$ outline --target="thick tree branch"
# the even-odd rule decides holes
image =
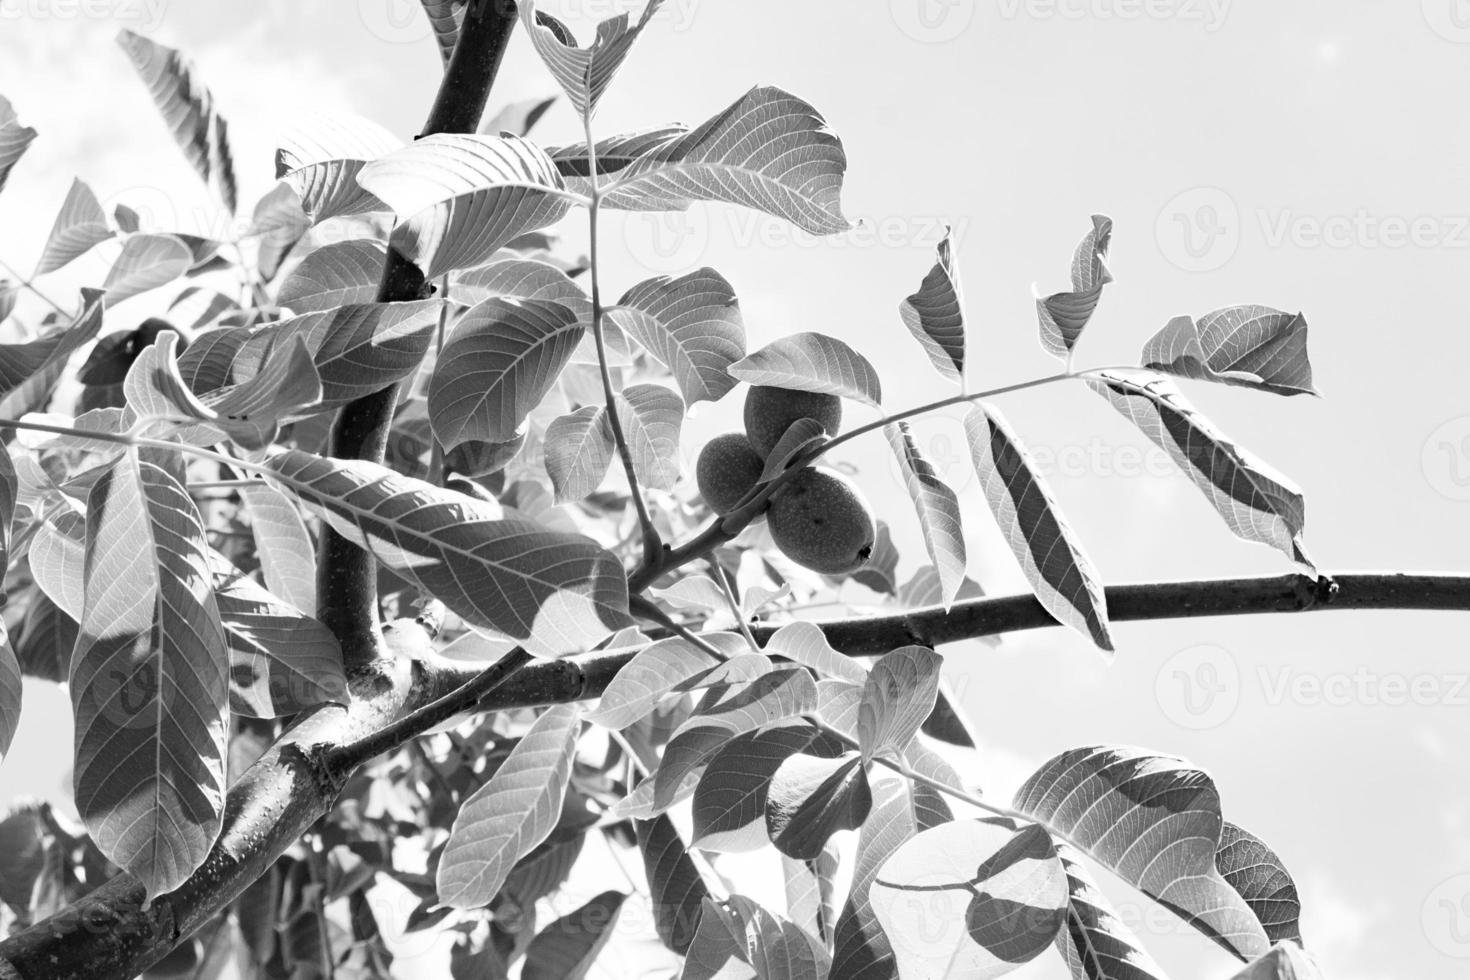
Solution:
[[[516,22],[515,0],[473,0],[466,10],[460,33],[421,135],[475,132]],[[378,620],[377,570],[372,556],[328,528],[323,531],[318,573],[319,618],[338,637],[348,669],[387,656]],[[340,413],[332,429],[329,452],[333,457],[383,461],[398,393],[396,385],[347,404]],[[379,303],[410,301],[426,296],[430,288],[417,266],[389,247],[376,298]]]
[[[154,962],[225,907],[330,808],[348,777],[369,752],[395,748],[453,714],[557,703],[598,696],[631,655],[593,654],[502,671],[489,693],[464,686],[487,673],[439,663],[379,662],[355,676],[350,707],[324,706],[306,716],[237,781],[228,795],[224,832],[203,866],[183,886],[143,909],[143,887],[123,873],[58,914],[0,942],[0,980],[126,980]],[[1329,581],[1300,575],[1116,586],[1106,589],[1111,619],[1122,621],[1341,609],[1470,611],[1470,575],[1344,574]],[[876,655],[912,642],[934,644],[1058,625],[1030,594],[984,598],[960,603],[947,612],[937,607],[819,624],[834,647],[849,655]],[[777,627],[759,626],[752,631],[763,642]]]

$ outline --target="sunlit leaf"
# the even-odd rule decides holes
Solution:
[[[1187,402],[1172,383],[1160,377],[1136,380],[1111,372],[1100,372],[1088,384],[1165,451],[1204,494],[1236,536],[1275,547],[1296,561],[1311,564],[1299,541],[1306,521],[1301,493],[1284,477],[1231,442]]]
[[[1230,980],[1324,980],[1325,976],[1315,962],[1296,943],[1285,941],[1275,946],[1267,953],[1234,975]]]
[[[941,604],[947,609],[952,605],[965,579],[967,557],[962,522],[957,498],[954,492],[939,476],[933,465],[921,452],[906,422],[884,425],[884,433],[897,460],[917,515],[926,549],[938,574],[942,589]]]
[[[9,100],[0,95],[0,191],[5,187],[10,171],[38,134],[33,128],[20,124]]]
[[[937,245],[937,260],[917,290],[900,304],[899,313],[906,326],[923,347],[931,362],[942,375],[954,381],[962,381],[965,355],[965,330],[962,293],[954,264],[952,233],[947,228],[945,238]]]
[[[1315,394],[1307,346],[1307,322],[1301,314],[1290,314],[1256,304],[1223,308],[1205,315],[1197,322],[1190,316],[1175,317],[1144,345],[1140,362],[1147,368],[1180,376],[1266,390],[1280,395]]]
[[[422,6],[431,25],[443,64],[447,66],[458,38],[465,14],[468,0],[422,0]]]
[[[257,239],[256,269],[262,279],[267,282],[273,279],[279,270],[283,261],[310,228],[311,220],[297,191],[289,182],[281,182],[272,187],[256,204],[247,234]]]
[[[617,179],[603,200],[604,206],[639,211],[685,210],[694,201],[715,201],[745,206],[783,219],[816,236],[848,231],[850,224],[841,211],[840,195],[847,161],[841,143],[812,105],[778,88],[759,85],[695,129],[671,126],[612,140],[607,154],[598,153],[598,170]],[[554,150],[557,161],[571,173],[585,175],[585,146]],[[581,188],[586,181],[573,180],[572,187]]]
[[[770,781],[765,809],[765,824],[772,844],[785,856],[802,860],[816,860],[835,832],[860,828],[872,808],[872,794],[865,769],[865,762],[856,752],[832,758],[798,752],[781,761]]]
[[[604,407],[597,405],[589,405],[555,419],[547,428],[544,445],[545,465],[558,502],[579,500],[593,493],[603,480],[616,449]]]
[[[33,276],[39,276],[61,268],[99,243],[113,237],[114,233],[107,223],[106,216],[92,190],[79,179],[74,179],[50,232]]]
[[[502,107],[483,121],[479,129],[480,133],[490,135],[501,135],[526,136],[559,97],[552,95],[517,100]]]
[[[1059,754],[1039,768],[1016,793],[1014,805],[1021,813],[1037,819],[1243,960],[1263,954],[1270,945],[1252,910],[1216,869],[1215,859],[1223,825],[1219,796],[1210,776],[1179,759],[1127,748],[1086,747]]]
[[[823,680],[818,683],[819,713],[823,721],[845,736],[857,740],[863,689],[841,681]],[[969,789],[956,771],[940,754],[916,738],[910,741],[903,753],[904,760],[910,770],[917,774],[958,790]]]
[[[839,867],[838,849],[831,843],[815,861],[798,861],[782,855],[788,917],[826,949],[831,940],[837,919],[835,875]]]
[[[881,384],[877,373],[869,361],[842,341],[819,333],[803,332],[785,336],[729,366],[729,373],[738,380],[757,385],[781,387],[796,390],[829,393],[856,400],[877,407],[881,401]]]
[[[594,40],[585,49],[576,45],[569,30],[558,19],[543,11],[538,11],[533,0],[525,0],[520,6],[520,18],[537,52],[565,93],[579,115],[590,117],[638,37],[663,0],[648,0],[638,21],[634,24],[627,13],[598,22]]]
[[[1056,854],[1067,875],[1068,900],[1065,926],[1056,935],[1056,945],[1067,963],[1072,975],[1080,980],[1165,980],[1165,974],[1144,949],[1135,934],[1118,916],[1111,903],[1093,881],[1076,850],[1063,842],[1055,842]]]
[[[604,691],[596,709],[588,714],[588,720],[605,728],[616,730],[628,727],[652,710],[661,697],[692,678],[702,677],[722,662],[682,637],[670,637],[648,645],[622,667]],[[744,639],[735,633],[704,633],[700,639],[714,646],[728,657],[746,648]]]
[[[910,579],[903,583],[897,590],[896,596],[900,604],[908,608],[915,608],[940,605],[943,600],[943,591],[938,572],[932,565],[923,565],[916,569]],[[955,598],[958,601],[980,598],[984,595],[983,590],[972,578],[966,577],[962,582]]]
[[[701,905],[710,893],[689,856],[687,847],[668,816],[661,815],[649,820],[635,821],[638,845],[643,856],[650,901],[658,934],[665,946],[680,954],[688,952],[697,928]]]
[[[917,833],[939,824],[931,816],[940,812],[935,806],[918,804],[921,798],[935,798],[934,792],[921,784],[910,787],[907,780],[885,780],[874,785],[874,804],[859,833],[854,871],[849,897],[837,924],[831,977],[847,980],[888,980],[898,972],[892,946],[879,921],[870,899],[870,890],[880,870],[899,847]]]
[[[6,628],[0,623],[0,762],[7,756],[18,725],[21,712],[23,687],[21,666],[13,649]]]
[[[530,520],[504,517],[496,506],[410,478],[369,462],[328,459],[289,449],[266,459],[269,479],[348,540],[367,550],[385,567],[424,589],[469,623],[510,636],[541,656],[584,651],[614,630],[629,624],[626,578],[618,559],[585,537],[553,531]]]
[[[368,188],[358,183],[358,176],[367,164],[402,147],[402,141],[377,123],[359,116],[312,113],[301,118],[281,135],[275,157],[276,177],[283,180],[298,195],[302,208],[314,224],[332,217],[390,209]]]
[[[319,409],[335,408],[400,381],[415,371],[433,340],[440,304],[432,300],[400,303],[349,305],[308,313],[252,328],[230,327],[203,334],[178,358],[181,375],[196,393],[205,394],[226,385],[241,385],[256,379],[275,351],[288,351],[297,338],[304,345],[318,373],[322,390]]]
[[[580,725],[580,709],[575,705],[558,705],[546,710],[522,738],[490,780],[466,799],[450,832],[438,868],[436,882],[441,903],[465,910],[486,905],[499,891],[514,864],[547,837],[559,819]]]
[[[893,651],[879,659],[867,675],[858,711],[857,732],[864,763],[879,755],[901,758],[933,709],[937,695],[943,658],[932,649],[918,646],[908,646]]]
[[[229,723],[225,636],[214,594],[202,519],[183,485],[177,460],[149,450],[131,450],[116,461],[93,486],[88,502],[84,608],[69,684],[76,723],[74,786],[77,809],[102,853],[140,879],[150,897],[174,889],[200,866],[219,831],[224,798],[226,736]]]
[[[617,396],[616,407],[624,436],[632,455],[635,472],[642,486],[671,492],[680,478],[679,438],[684,416],[684,405],[679,396],[668,388],[658,384],[639,383],[627,385]]]
[[[124,237],[121,251],[104,279],[105,300],[110,305],[173,281],[184,274],[193,263],[192,251],[178,236],[163,234],[135,234]]]
[[[765,826],[767,797],[773,776],[784,761],[799,752],[809,751],[816,742],[826,741],[818,728],[804,723],[778,726],[737,736],[712,756],[698,782],[692,801],[693,843],[701,849],[726,853],[741,853],[760,849],[768,843]]]
[[[960,976],[982,980],[1002,976],[1046,951],[1064,924],[1068,902],[1067,877],[1048,833],[1036,824],[1020,825],[1003,817],[949,822],[922,832],[899,847],[882,866],[870,890],[871,904],[891,943],[901,976]]]
[[[1217,868],[1226,881],[1245,899],[1273,943],[1290,940],[1301,944],[1300,921],[1301,907],[1295,884],[1280,859],[1269,846],[1249,832],[1227,821],[1223,825],[1215,862]]]
[[[448,449],[468,440],[496,442],[508,440],[555,383],[587,328],[574,309],[551,300],[493,296],[462,314],[437,360],[428,393],[428,407],[436,438]]]
[[[1103,286],[1112,281],[1106,262],[1112,228],[1112,219],[1102,215],[1092,215],[1093,227],[1075,249],[1071,270],[1072,290],[1036,300],[1042,345],[1050,353],[1060,358],[1067,359],[1099,303]]]
[[[219,441],[221,432],[246,449],[258,450],[273,442],[282,418],[321,401],[322,385],[302,336],[291,336],[269,349],[259,372],[238,385],[206,394],[202,399],[193,394],[181,374],[174,354],[177,335],[172,331],[165,331],[135,359],[123,383],[128,412],[125,422],[128,429],[140,429],[156,436],[186,426],[179,438],[185,442],[208,443]]]
[[[678,980],[766,980],[825,980],[830,969],[830,957],[825,950],[793,922],[775,915],[745,896],[733,893],[723,904],[706,899],[699,920],[699,927]]]
[[[457,272],[451,276],[450,293],[456,301],[473,305],[495,296],[505,296],[556,301],[572,309],[590,322],[591,302],[583,289],[560,268],[546,261],[526,258],[503,258],[478,267]]]
[[[267,486],[243,487],[239,492],[248,515],[265,583],[270,591],[297,609],[310,613],[317,609],[315,548],[304,523],[295,507],[279,492]]]
[[[499,248],[523,233],[552,225],[566,215],[572,201],[552,160],[538,146],[519,138],[441,133],[420,139],[365,166],[357,177],[360,185],[388,204],[401,217],[389,243],[431,278],[450,271],[482,264]]]
[[[347,241],[330,243],[309,253],[282,283],[277,296],[277,302],[297,314],[326,310],[343,305],[372,303],[376,298],[387,249],[382,243],[367,239],[355,239]]]
[[[1105,593],[1099,577],[1052,498],[1050,490],[997,409],[988,405],[977,405],[966,414],[965,425],[972,458],[986,500],[999,528],[1042,606],[1057,619],[1089,637],[1105,652],[1114,649],[1107,618]]]
[[[776,722],[806,714],[816,709],[817,693],[815,684],[805,669],[789,668],[766,673],[750,681],[715,688],[705,705],[677,730],[665,750],[661,765],[652,777],[654,813],[666,809],[680,798],[684,782],[704,766],[734,737]]]
[[[210,556],[218,606],[230,651],[230,704],[236,713],[259,718],[289,717],[323,702],[347,703],[347,688],[340,646],[330,630],[300,610],[266,591],[216,553]]]
[[[702,268],[677,278],[665,276],[647,280],[631,288],[606,315],[673,372],[686,401],[691,405],[702,400],[718,401],[737,383],[726,370],[745,355],[745,334],[737,299],[730,284],[714,269]]]
[[[233,213],[237,205],[233,173],[223,118],[216,111],[212,97],[189,60],[179,52],[129,30],[122,30],[116,39],[132,62],[175,140],[201,179],[207,184],[213,182],[227,208]]]
[[[60,378],[72,354],[95,337],[102,326],[104,306],[102,292],[94,290],[82,290],[82,311],[67,325],[28,342],[16,344],[0,344],[0,393],[5,397],[0,403],[0,416],[14,418],[41,407]]]
[[[814,623],[798,621],[781,626],[765,643],[764,652],[772,656],[781,656],[814,670],[821,676],[831,677],[861,687],[867,682],[868,672],[860,662],[839,653],[828,643],[820,627]]]

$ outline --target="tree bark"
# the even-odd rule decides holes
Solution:
[[[474,0],[467,6],[460,32],[421,136],[443,133],[475,133],[516,22],[517,11],[514,0]],[[319,619],[338,637],[348,669],[387,656],[378,619],[377,571],[373,557],[329,528],[323,530],[318,567]],[[345,405],[333,425],[328,454],[338,458],[383,461],[398,392],[395,385]],[[412,301],[425,297],[431,290],[420,269],[389,246],[375,301],[382,303]]]
[[[124,873],[54,916],[0,942],[0,977],[4,980],[128,980],[152,964],[225,907],[330,808],[357,764],[353,759],[387,727],[397,731],[400,745],[433,725],[402,725],[426,707],[451,700],[482,672],[432,663],[411,665],[389,661],[355,675],[349,707],[323,706],[301,720],[229,789],[224,831],[203,866],[181,887],[143,908],[143,888]],[[1117,586],[1106,589],[1111,620],[1128,621],[1281,612],[1369,609],[1470,611],[1470,575],[1341,574],[1333,591],[1321,580],[1299,575]],[[947,611],[937,608],[818,624],[835,648],[848,655],[877,655],[913,642],[933,644],[1058,625],[1029,594],[970,600]],[[460,711],[491,711],[597,697],[631,656],[594,654],[534,663],[508,675],[493,692],[456,708]],[[776,627],[760,626],[753,631],[762,642]]]

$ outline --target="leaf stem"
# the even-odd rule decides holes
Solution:
[[[1086,376],[1094,372],[1117,369],[1108,367],[1054,374],[971,393],[962,393],[907,409],[855,428],[813,448],[795,458],[785,471],[759,487],[730,513],[714,521],[697,535],[679,546],[659,552],[653,561],[646,560],[629,576],[629,591],[640,593],[665,573],[706,555],[715,547],[734,538],[763,511],[766,503],[795,474],[831,450],[857,437],[882,428],[886,425],[955,405],[968,403]]]
[[[587,144],[590,196],[588,209],[590,242],[589,249],[589,271],[592,312],[592,327],[608,420],[619,456],[629,484],[630,493],[641,529],[644,566],[656,563],[665,549],[650,516],[637,479],[633,458],[617,410],[616,394],[613,388],[606,350],[603,322],[604,312],[600,294],[598,224],[602,194],[596,172],[596,152],[591,129],[591,105],[583,111],[583,126]]]
[[[435,367],[438,365],[444,344],[449,305],[449,278],[447,274],[440,277],[440,307],[435,340]],[[444,482],[444,454],[442,444],[430,428],[430,457],[428,467],[428,482],[437,486],[442,486]]]
[[[741,633],[745,639],[752,652],[760,652],[760,648],[753,635],[744,615],[726,570],[716,559],[710,558],[708,562],[718,583]]]
[[[64,317],[69,317],[73,315],[64,309],[47,295],[34,286],[30,279],[22,275],[7,262],[0,260],[0,267],[13,276],[20,285],[28,290],[51,307],[59,314]]]

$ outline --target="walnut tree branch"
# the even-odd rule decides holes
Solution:
[[[441,133],[473,133],[477,127],[517,19],[515,0],[475,0],[468,5],[455,46],[420,136]],[[377,571],[373,557],[328,527],[323,532],[318,567],[319,618],[338,638],[347,668],[387,656],[378,620]],[[345,405],[332,428],[328,454],[338,458],[383,461],[398,393],[397,386],[391,386]],[[430,289],[420,269],[389,245],[375,301],[384,303],[422,299]]]
[[[597,654],[529,664],[500,674],[488,692],[471,690],[465,682],[486,672],[397,661],[377,662],[354,675],[349,706],[324,705],[308,713],[232,786],[227,798],[223,832],[202,867],[180,888],[143,907],[144,888],[128,874],[119,875],[60,912],[0,942],[0,980],[126,980],[159,959],[231,902],[330,808],[353,770],[373,752],[395,748],[453,714],[566,702],[599,695],[631,655]],[[1344,610],[1470,610],[1470,575],[1363,573],[1320,579],[1297,575],[1112,586],[1105,591],[1111,620],[1128,621],[1263,613]],[[931,608],[819,624],[831,644],[846,655],[876,655],[909,643],[935,644],[1058,625],[1031,595],[1016,595],[966,600],[947,611]],[[753,627],[755,637],[764,642],[776,626]],[[385,744],[384,731],[393,731],[392,744]]]

